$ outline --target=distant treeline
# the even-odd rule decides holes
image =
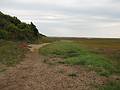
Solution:
[[[0,39],[8,40],[23,41],[31,42],[36,40],[44,36],[45,35],[43,35],[38,32],[38,30],[35,25],[31,22],[31,24],[27,24],[22,22],[16,17],[12,17],[8,15],[6,15],[1,12],[0,13]]]

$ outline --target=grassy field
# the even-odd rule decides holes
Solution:
[[[86,39],[88,40],[80,40],[74,41],[78,43],[82,46],[83,46],[92,53],[103,55],[105,55],[103,56],[109,58],[109,59],[114,65],[116,69],[115,71],[117,75],[117,73],[120,74],[120,40],[118,39],[97,39],[99,40],[95,39],[89,39],[91,40]]]
[[[58,63],[73,65],[81,65],[97,72],[99,74],[97,75],[108,77],[112,75],[120,75],[120,40],[118,39],[66,39],[68,40],[63,40],[54,42],[40,49],[40,53],[44,55],[44,56],[51,57],[58,57],[63,59],[63,61]],[[120,82],[112,81],[107,83],[109,84],[104,85],[106,86],[100,88],[100,90],[119,90],[120,88]]]
[[[24,56],[24,55],[26,51],[25,47],[20,43],[9,41],[0,41],[0,64],[2,65],[9,66],[13,66],[21,61]]]

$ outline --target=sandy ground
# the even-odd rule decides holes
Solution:
[[[82,67],[78,66],[72,66],[56,63],[57,62],[62,60],[58,58],[46,58],[40,55],[39,56],[38,49],[41,48],[49,43],[44,43],[46,44],[36,45],[28,45],[31,47],[30,50],[32,52],[27,53],[27,54],[24,60],[19,64],[14,67],[11,67],[6,71],[2,74],[0,74],[0,90],[96,90],[93,86],[93,84],[102,85],[105,83],[107,78],[98,76],[96,74],[94,71],[90,71]]]

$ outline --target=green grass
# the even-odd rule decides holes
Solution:
[[[65,59],[65,62],[72,65],[86,65],[90,67],[101,67],[107,69],[112,68],[112,64],[107,60],[108,59],[104,57],[99,55],[88,53],[87,54],[85,53],[80,55],[79,56]]]
[[[6,71],[6,69],[2,68],[4,69],[0,69],[0,73]]]
[[[72,40],[75,42],[86,48],[89,52],[101,55],[107,58],[111,58],[109,60],[111,61],[115,68],[114,73],[115,74],[120,75],[120,39],[79,39],[77,40]]]
[[[72,41],[67,40],[63,40],[61,41],[55,42],[48,45],[40,49],[40,53],[47,56],[54,57],[60,57],[64,59],[64,63],[66,64],[75,65],[83,65],[90,68],[91,69],[93,69],[101,75],[106,76],[110,75],[114,70],[115,69],[112,63],[108,58],[103,55],[91,52],[85,48],[78,44]]]
[[[100,87],[99,86],[99,90],[120,90],[120,82],[118,81],[110,81],[110,82],[105,85],[106,86]]]
[[[19,45],[20,44],[15,42],[9,41],[0,41],[0,63],[7,66],[12,66],[18,63],[22,60],[22,58],[24,55],[26,50],[24,48],[20,48]]]
[[[78,56],[79,55],[79,51],[80,51],[79,45],[76,44],[71,42],[72,41],[61,41],[59,42],[55,42],[46,46],[44,49],[44,47],[40,49],[40,53],[45,54],[43,55],[53,56],[57,56],[66,58],[69,57]]]

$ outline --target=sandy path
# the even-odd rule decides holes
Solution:
[[[92,86],[93,82],[94,84],[98,82],[101,84],[105,83],[104,82],[104,78],[102,77],[97,77],[95,73],[96,72],[90,71],[86,71],[82,68],[76,66],[74,67],[66,65],[58,64],[48,64],[44,62],[44,57],[39,55],[38,53],[38,49],[43,47],[44,46],[48,44],[49,43],[44,43],[46,44],[36,45],[30,45],[31,49],[30,48],[31,52],[29,52],[26,56],[25,60],[19,64],[14,67],[9,68],[4,74],[0,75],[0,90],[94,90],[94,88]],[[72,73],[76,73],[77,75],[76,77],[72,77],[68,75]],[[53,61],[60,60],[56,58],[52,58],[54,59],[49,59],[48,61],[52,60]]]
[[[43,43],[45,44],[40,44],[36,45],[38,44],[32,44],[27,46],[31,47],[30,50],[31,52],[35,52],[36,51],[40,48],[49,44],[50,43]]]

